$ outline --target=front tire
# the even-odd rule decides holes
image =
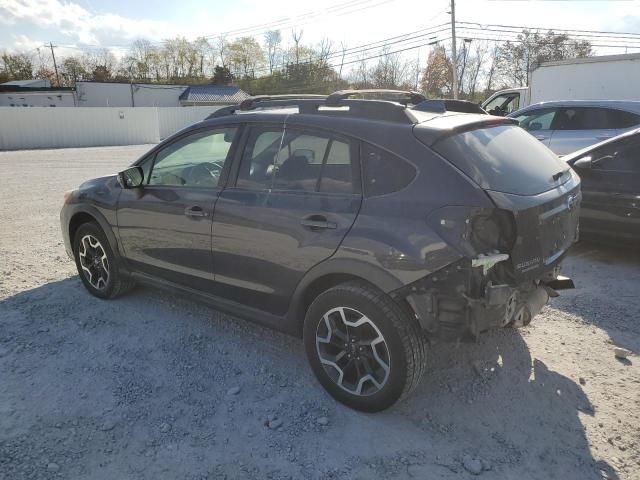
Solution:
[[[369,412],[381,411],[410,394],[419,383],[426,366],[426,341],[416,320],[409,317],[397,303],[384,293],[364,282],[354,281],[336,286],[322,293],[313,301],[306,314],[303,332],[306,354],[315,376],[332,397],[353,409]]]
[[[91,222],[80,225],[73,240],[73,250],[75,261],[79,276],[87,290],[93,295],[99,298],[106,299],[116,298],[130,290],[133,284],[129,277],[122,273],[119,264],[103,231],[97,223]]]

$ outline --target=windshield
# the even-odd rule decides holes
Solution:
[[[533,195],[547,191],[565,182],[569,177],[559,173],[568,170],[568,166],[546,147],[520,127],[512,125],[501,125],[464,132],[447,138],[436,143],[433,148],[485,189],[523,195]]]

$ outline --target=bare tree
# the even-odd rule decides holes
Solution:
[[[224,68],[227,67],[227,51],[229,43],[227,40],[226,36],[221,35],[214,40],[213,47],[215,53],[220,61],[220,65]]]
[[[302,38],[303,32],[303,30],[297,30],[295,27],[292,31],[292,37],[294,44],[294,50],[295,64],[297,65],[299,64],[300,54],[300,43]]]
[[[281,32],[278,30],[270,30],[265,33],[264,37],[265,43],[267,50],[267,58],[269,66],[269,70],[270,74],[273,74],[274,67],[277,63],[276,60],[280,47],[282,40]]]

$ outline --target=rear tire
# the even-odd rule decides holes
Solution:
[[[75,261],[79,276],[84,285],[91,294],[101,299],[112,299],[124,294],[132,288],[134,284],[130,277],[122,272],[118,259],[114,254],[104,232],[97,223],[90,222],[81,225],[76,232],[73,242],[73,250]]]
[[[426,367],[427,343],[417,321],[411,318],[387,295],[365,282],[353,281],[336,286],[322,293],[313,301],[306,314],[303,332],[306,354],[315,376],[331,396],[340,402],[354,409],[367,412],[377,412],[387,408],[410,394],[419,383]]]

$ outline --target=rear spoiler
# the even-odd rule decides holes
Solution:
[[[418,124],[414,128],[414,133],[420,141],[431,147],[436,143],[444,139],[460,133],[485,128],[489,128],[502,125],[520,125],[516,119],[495,116],[474,114],[462,115],[457,115],[453,114],[437,116],[431,119]]]
[[[438,113],[453,112],[467,113],[484,114],[488,113],[479,105],[470,101],[450,99],[429,99],[421,102],[412,107],[413,110]]]

